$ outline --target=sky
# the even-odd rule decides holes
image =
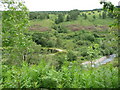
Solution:
[[[25,0],[25,4],[30,11],[66,11],[75,9],[82,10],[89,10],[93,9],[102,8],[102,6],[99,2],[101,1],[99,0]],[[120,0],[108,0],[106,1],[111,1],[115,6],[119,4],[118,3]]]

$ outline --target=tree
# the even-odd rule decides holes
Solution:
[[[44,47],[54,47],[56,44],[56,39],[51,37],[53,35],[49,35],[51,34],[47,32],[43,33],[33,33],[32,38],[35,43]]]
[[[87,15],[85,13],[84,15],[84,19],[87,19]]]
[[[68,61],[73,61],[77,60],[77,56],[71,51],[68,51],[67,56],[68,60],[67,58]]]
[[[79,10],[75,9],[76,10],[72,10],[68,12],[70,20],[76,20],[77,19],[79,14]]]
[[[102,19],[105,19],[106,17],[106,12],[103,12],[102,15]]]
[[[93,19],[96,19],[96,17],[97,16],[93,15]]]
[[[67,15],[66,20],[66,21],[70,21],[70,15]]]
[[[91,13],[88,13],[88,15],[91,15]]]
[[[99,50],[99,44],[93,44],[93,45],[88,47],[88,56],[90,60],[91,64],[91,68],[93,64],[92,60],[93,62],[94,57],[98,55],[100,53]]]
[[[51,18],[49,16],[49,14],[46,15],[47,19]]]
[[[110,13],[112,13],[115,19],[114,25],[113,23],[111,26],[116,27],[118,28],[118,32],[120,29],[120,8],[118,7],[116,7],[110,2],[101,1],[100,4],[103,4],[103,9],[109,12]],[[116,36],[115,32],[117,32],[117,31],[112,31],[110,32],[114,34],[113,35],[116,40],[117,41],[119,42],[116,42],[112,45],[117,45],[116,48],[118,45],[118,50],[120,47],[119,48],[120,41],[119,43],[120,39],[119,36],[118,38],[119,31]],[[119,53],[118,58],[120,55]]]
[[[24,34],[27,33],[27,27],[29,26],[28,22],[29,16],[28,18],[29,13],[27,8],[25,6],[22,1],[12,1],[14,0],[8,1],[6,3],[6,0],[2,0],[2,4],[5,6],[6,10],[7,11],[3,11],[2,18],[2,40],[3,54],[4,58],[9,58],[7,62],[10,63],[16,63],[16,64],[21,62],[21,60],[27,60],[27,54],[32,51],[31,47],[33,47],[31,46],[35,44],[32,41],[31,36]]]
[[[59,27],[58,25],[56,30],[59,32],[57,33],[67,33],[68,31],[66,27],[62,26],[59,25]]]
[[[85,14],[83,12],[82,14],[83,18]]]
[[[99,16],[100,19],[102,17],[100,13]]]
[[[57,19],[55,21],[56,24],[58,24],[64,21],[64,16],[61,14],[59,14]]]

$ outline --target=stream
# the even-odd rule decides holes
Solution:
[[[97,67],[101,65],[105,64],[113,60],[114,60],[114,59],[116,56],[116,54],[112,54],[112,55],[102,57],[94,61],[92,61],[92,67]],[[85,61],[87,62],[83,62],[82,64],[84,67],[88,67],[86,66],[91,65],[91,62],[89,61]],[[53,49],[57,52],[66,52],[66,51],[61,49],[49,48],[49,50],[52,50]],[[52,55],[56,55],[54,54],[49,54]]]
[[[114,60],[114,59],[116,56],[116,54],[113,54],[107,57],[105,56],[97,60],[92,62],[92,67],[97,67],[101,65],[105,64],[113,60]],[[82,63],[85,67],[89,66],[87,65],[90,64],[90,61]]]

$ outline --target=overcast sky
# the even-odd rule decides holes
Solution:
[[[83,10],[87,10],[99,8],[102,8],[102,5],[99,4],[100,0],[25,0],[25,4],[28,8],[30,11],[63,11],[75,9]],[[108,0],[106,1],[111,1],[114,5],[118,5],[118,3],[120,0]]]
[[[87,10],[99,8],[102,8],[102,6],[99,2],[101,1],[99,0],[24,0],[25,2],[25,4],[30,11],[64,11],[76,9],[83,10]],[[106,1],[111,1],[115,6],[119,4],[118,3],[120,0],[108,0]]]

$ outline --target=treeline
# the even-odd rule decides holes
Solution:
[[[57,24],[60,24],[58,23],[65,22],[75,20],[77,20],[79,16],[85,18],[83,19],[88,19],[88,16],[91,15],[92,15],[93,19],[96,19],[98,17],[101,19],[112,18],[114,18],[114,15],[111,13],[104,10],[104,11],[98,9],[98,11],[97,9],[90,11],[82,11],[75,9],[74,10],[68,11],[47,11],[43,12],[45,11],[40,11],[30,12],[29,15],[29,19],[32,20],[37,19],[41,20],[46,19],[52,19],[50,17],[51,15],[55,15],[56,16],[54,21],[56,25]],[[98,15],[97,17],[95,13],[97,10]]]
[[[65,14],[63,13],[57,15],[59,16],[55,19],[55,23],[58,24],[62,22],[67,21],[77,20],[78,16],[79,14],[80,16],[80,11],[76,9],[74,10],[72,10]]]
[[[41,19],[39,20],[45,19],[49,19],[49,14],[48,13],[38,12],[30,12],[29,17],[30,20],[37,19]]]

